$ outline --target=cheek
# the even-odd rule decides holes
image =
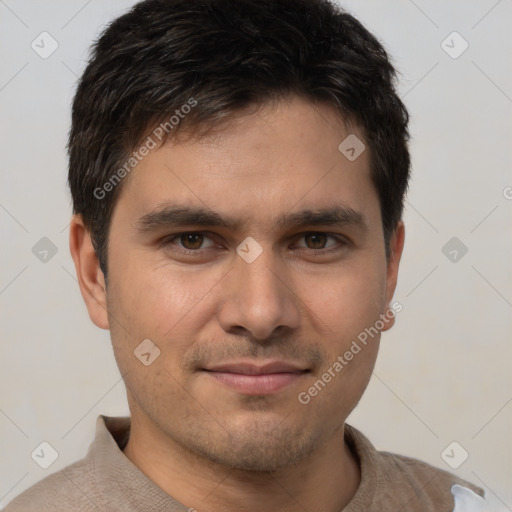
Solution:
[[[187,403],[188,394],[182,390],[187,387],[186,375],[182,373],[181,363],[183,356],[194,342],[199,325],[195,320],[201,306],[200,298],[208,289],[201,291],[206,284],[195,286],[189,278],[173,271],[173,279],[166,278],[163,272],[151,272],[134,270],[123,275],[131,277],[116,281],[109,293],[108,311],[111,322],[111,337],[115,357],[127,389],[142,409],[154,417],[158,417],[168,411],[171,403],[180,406],[184,411],[191,407]],[[142,345],[143,340],[151,340],[151,344]],[[149,352],[150,356],[145,358],[144,354]],[[143,351],[138,348],[145,347]]]
[[[359,401],[367,386],[373,370],[379,349],[380,333],[374,326],[380,317],[384,300],[384,287],[378,276],[360,275],[355,271],[341,279],[327,282],[319,289],[309,295],[309,300],[316,313],[310,317],[320,326],[314,328],[317,334],[322,334],[316,338],[325,352],[325,364],[303,390],[302,400],[310,400],[309,405],[320,415],[325,415],[326,410],[331,411],[332,416],[331,421],[345,420]]]
[[[385,303],[385,275],[375,267],[375,263],[366,265],[348,266],[340,270],[321,276],[317,276],[313,279],[307,277],[303,283],[303,296],[304,302],[314,314],[312,318],[318,322],[318,329],[322,328],[322,332],[333,339],[337,349],[341,349],[343,344],[355,337],[364,329],[374,324],[383,310]]]
[[[174,330],[179,328],[181,323],[190,315],[198,314],[204,309],[204,300],[209,292],[222,277],[222,273],[213,271],[199,272],[192,269],[182,269],[178,266],[169,264],[153,268],[140,263],[128,269],[122,282],[118,283],[116,294],[119,301],[117,306],[128,319],[133,331],[143,336],[162,340]]]

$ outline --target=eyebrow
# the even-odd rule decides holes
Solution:
[[[166,228],[170,228],[188,225],[208,227],[220,227],[235,231],[239,230],[246,224],[246,220],[223,216],[209,209],[205,208],[174,204],[168,204],[144,215],[137,220],[136,227],[138,231],[144,233]],[[368,221],[363,214],[343,204],[313,210],[305,209],[294,213],[281,215],[273,225],[279,228],[296,228],[307,225],[316,226],[349,225],[354,225],[365,231],[369,229]]]

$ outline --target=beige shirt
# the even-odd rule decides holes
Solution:
[[[109,417],[101,415],[97,418],[96,435],[86,456],[81,460],[45,478],[22,493],[7,505],[4,512],[82,512],[89,511],[116,512],[159,512],[187,512],[189,508],[176,501],[147,477],[121,452],[128,440],[130,427],[130,417]],[[483,497],[483,490],[448,473],[415,459],[376,450],[364,435],[351,426],[345,425],[345,434],[347,442],[360,461],[361,479],[359,488],[343,512],[453,512],[454,500],[450,490],[455,483],[468,487]]]

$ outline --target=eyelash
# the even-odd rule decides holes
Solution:
[[[338,243],[336,246],[325,249],[304,249],[297,251],[300,254],[320,254],[325,255],[340,251],[349,244],[348,240],[341,236],[326,232],[320,231],[310,231],[300,234],[299,238],[303,238],[308,235],[323,235],[335,239]],[[183,235],[202,235],[212,239],[207,234],[207,232],[195,231],[186,231],[188,232],[183,232],[172,235],[163,239],[160,244],[161,247],[166,247],[172,244],[175,240],[180,238]],[[192,250],[176,246],[179,252],[185,255],[198,256],[202,255],[207,249],[202,249]]]

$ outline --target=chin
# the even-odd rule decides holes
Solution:
[[[219,432],[214,441],[210,436],[208,443],[199,448],[202,455],[215,463],[231,468],[246,471],[267,473],[276,471],[296,463],[310,456],[317,448],[319,444],[319,436],[309,435],[296,427],[291,428],[282,425],[283,421],[281,417],[281,423],[271,422],[262,423],[254,421],[251,426],[244,428],[238,427],[230,431]]]

